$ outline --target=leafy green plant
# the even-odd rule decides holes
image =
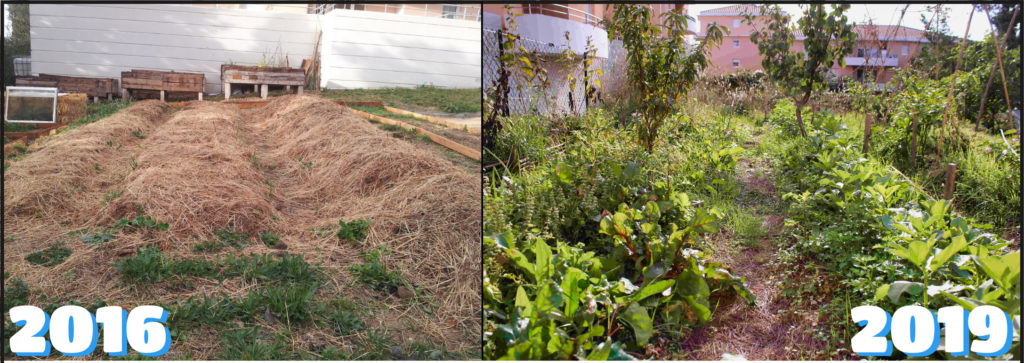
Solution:
[[[64,247],[60,247],[59,243],[55,243],[46,249],[34,252],[26,256],[25,260],[32,264],[48,267],[57,265],[63,263],[72,253],[70,249]]]
[[[240,251],[245,245],[249,243],[250,233],[236,230],[230,222],[228,225],[219,229],[216,229],[212,232],[223,245],[232,247]]]
[[[338,239],[344,241],[349,241],[355,243],[361,242],[366,238],[370,224],[369,221],[360,219],[349,222],[345,222],[342,218],[339,222],[340,228],[335,234]]]
[[[131,134],[135,137],[139,139],[145,139],[146,137],[146,136],[142,134],[140,130],[133,130]]]
[[[404,279],[400,271],[393,270],[389,271],[386,266],[382,263],[381,258],[390,253],[385,246],[381,245],[367,253],[362,253],[365,264],[356,264],[349,267],[349,272],[356,276],[357,281],[367,285],[375,290],[393,292],[400,286],[405,284]]]
[[[211,252],[218,252],[222,249],[223,245],[219,241],[213,240],[209,240],[195,244],[192,248],[192,251],[200,253]]]
[[[629,84],[636,93],[635,105],[638,112],[634,120],[639,141],[647,152],[651,152],[665,119],[674,109],[704,68],[708,66],[711,47],[722,42],[723,30],[714,24],[708,25],[703,38],[695,48],[687,44],[685,38],[688,25],[694,19],[675,9],[661,14],[661,22],[652,21],[651,9],[642,5],[623,4],[615,7],[614,15],[607,25],[609,39],[620,37],[627,52],[627,71]]]
[[[275,232],[270,231],[259,232],[258,237],[266,246],[270,247],[274,247],[280,240],[279,236]]]

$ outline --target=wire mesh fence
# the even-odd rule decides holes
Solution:
[[[517,49],[509,50],[502,49],[500,45],[504,36],[501,30],[484,29],[483,38],[483,56],[484,86],[487,96],[492,98],[500,91],[497,84],[501,69],[509,71],[507,93],[508,109],[510,114],[523,114],[530,113],[546,115],[563,114],[581,114],[594,105],[587,96],[588,89],[596,86],[588,84],[585,63],[587,55],[577,55],[568,57],[563,52],[565,46],[523,38],[518,38]],[[500,57],[507,51],[515,52],[514,58],[526,57],[533,66],[528,70],[517,64],[504,64]]]

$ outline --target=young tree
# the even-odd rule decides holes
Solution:
[[[745,22],[755,28],[751,35],[751,41],[756,44],[762,57],[762,66],[771,79],[776,82],[795,103],[797,123],[802,136],[807,136],[802,120],[802,109],[808,102],[813,92],[824,85],[825,75],[833,64],[845,65],[845,56],[852,52],[857,37],[843,12],[851,7],[847,4],[832,6],[832,12],[827,11],[823,4],[808,5],[802,17],[797,21],[797,28],[804,36],[804,52],[791,50],[795,37],[789,23],[791,18],[784,13],[778,5],[761,5],[760,16],[756,14],[744,14]]]
[[[29,4],[4,4],[4,11],[8,13],[11,21],[11,27],[5,29],[4,38],[3,81],[5,85],[14,85],[14,75],[13,58],[16,56],[26,56],[30,55],[30,39]]]
[[[720,43],[723,36],[723,30],[714,24],[708,26],[703,40],[694,47],[685,42],[686,24],[694,19],[675,9],[662,14],[663,20],[659,26],[651,23],[651,11],[647,6],[623,4],[615,7],[613,18],[607,24],[609,39],[620,37],[627,52],[628,83],[635,93],[638,117],[634,120],[639,140],[646,151],[651,152],[656,142],[661,125],[703,70],[708,66],[711,47]]]

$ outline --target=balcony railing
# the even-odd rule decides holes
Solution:
[[[518,9],[523,14],[536,14],[560,17],[590,25],[597,27],[601,26],[601,18],[586,11],[559,4],[542,4],[526,3],[521,6],[513,6],[510,8],[514,11]]]
[[[895,57],[887,57],[883,58],[879,57],[845,57],[845,62],[847,66],[863,66],[886,67],[895,67],[899,66],[899,59]]]
[[[440,4],[436,3],[426,4],[368,4],[349,3],[345,4],[316,4],[311,6],[310,12],[317,14],[325,14],[335,9],[342,9],[368,11],[405,15],[411,15],[473,21],[480,21],[482,9],[480,5],[463,4]]]

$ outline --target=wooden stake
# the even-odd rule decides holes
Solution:
[[[164,90],[160,90],[160,101],[164,102],[165,101],[165,97],[166,91]]]
[[[997,45],[995,47],[996,51],[997,61],[999,68],[1001,77],[1003,82],[1004,94],[1006,100],[1008,112],[1012,112],[1012,108],[1008,92],[1006,79],[1004,70],[1003,65],[1001,53],[1001,46]],[[987,4],[983,4],[984,8],[989,21],[994,26],[995,26],[990,16]],[[998,34],[993,30],[993,36],[998,36]],[[1012,28],[1013,21],[1012,19],[1010,23]],[[1000,39],[996,38],[993,40],[997,41]],[[1016,10],[1017,6],[1015,6],[1015,14]]]
[[[913,132],[911,143],[911,159],[912,165],[916,165],[917,142],[918,138],[918,115],[915,114],[912,120],[912,134]]]
[[[872,117],[870,112],[865,115],[865,128],[864,133],[863,148],[862,152],[867,155],[869,147],[871,132]]]
[[[945,173],[946,177],[944,188],[944,200],[950,200],[952,199],[955,187],[955,177],[957,170],[956,163],[949,163],[946,167]]]
[[[223,85],[223,91],[225,96],[225,100],[229,100],[231,95],[231,84],[227,82],[226,81]]]
[[[984,106],[986,102],[988,93],[994,78],[995,71],[997,66],[995,63],[991,71],[989,79],[982,97],[977,120],[976,119],[975,131],[979,130],[980,120],[983,115]],[[1014,28],[1009,27],[1005,33],[997,48],[1000,49],[1004,46],[1010,31]],[[1011,17],[1009,24],[1013,24],[1015,21],[1019,12],[1020,8],[1019,6],[1015,6],[1013,15]],[[993,36],[998,36],[997,32],[993,31]],[[1005,92],[1005,76],[1004,78],[1004,94]]]
[[[968,23],[961,44],[956,65],[955,66],[949,91],[947,98],[946,107],[942,124],[938,146],[938,154],[940,162],[942,158],[942,147],[946,125],[948,121],[949,111],[951,107],[952,98],[958,72],[960,66],[962,62],[963,52],[966,46],[967,39],[969,32],[970,26],[975,8],[972,3],[972,11],[969,16]]]

